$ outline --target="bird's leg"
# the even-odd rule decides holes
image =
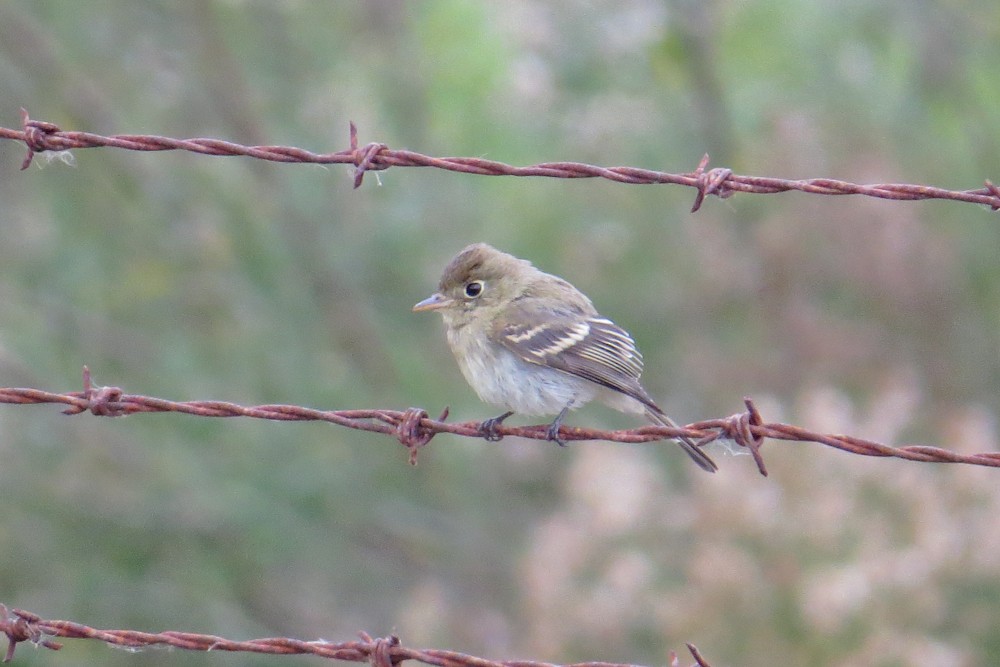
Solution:
[[[497,428],[502,425],[503,421],[515,413],[512,411],[508,411],[500,415],[486,420],[479,424],[478,430],[481,436],[488,441],[495,442],[501,440],[503,436],[497,432]]]
[[[564,447],[568,445],[559,438],[559,432],[562,422],[569,410],[569,406],[562,409],[547,429],[547,439],[556,442],[559,446]]]

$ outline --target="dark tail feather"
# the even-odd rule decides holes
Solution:
[[[696,464],[705,471],[713,473],[717,471],[718,467],[713,460],[698,447],[688,437],[679,437],[675,439],[681,447]],[[674,428],[679,428],[677,424],[664,413],[660,411],[647,408],[646,414],[650,420],[656,423]]]

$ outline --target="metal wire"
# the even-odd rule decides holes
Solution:
[[[359,633],[360,641],[340,642],[306,641],[283,637],[237,641],[211,635],[172,631],[153,633],[130,630],[100,630],[73,621],[43,619],[36,614],[0,604],[0,633],[7,635],[9,644],[3,663],[12,660],[18,642],[27,641],[51,650],[60,650],[63,645],[48,638],[53,637],[97,640],[113,646],[135,649],[157,646],[165,646],[194,651],[219,651],[257,653],[276,655],[311,655],[350,662],[368,662],[374,667],[393,667],[406,659],[438,667],[638,667],[624,663],[589,662],[560,665],[553,663],[529,661],[495,661],[449,650],[408,648],[402,645],[398,637],[374,638],[363,632]],[[694,645],[686,644],[699,667],[710,667]],[[671,663],[677,666],[676,654],[671,654]]]
[[[413,408],[403,411],[386,409],[322,410],[292,405],[270,404],[249,407],[222,401],[175,401],[135,394],[125,394],[121,388],[93,386],[89,369],[83,368],[83,391],[56,393],[30,388],[0,388],[0,404],[63,404],[69,406],[62,413],[72,415],[88,412],[94,415],[111,417],[150,412],[175,412],[204,417],[243,417],[282,421],[324,421],[349,428],[393,436],[408,449],[411,465],[416,463],[419,450],[441,433],[477,438],[492,439],[494,435],[549,440],[549,425],[515,426],[500,425],[489,431],[484,430],[479,422],[446,423],[448,408],[433,420],[424,409]],[[818,433],[790,424],[764,422],[752,399],[744,398],[746,411],[728,417],[701,421],[683,427],[649,426],[619,430],[604,430],[562,425],[558,436],[562,441],[596,440],[625,443],[643,443],[685,436],[702,446],[719,439],[730,440],[750,451],[761,474],[766,476],[767,472],[760,449],[766,439],[816,443],[863,456],[892,457],[913,461],[935,463],[959,463],[1000,468],[1000,451],[965,455],[937,447],[920,445],[892,446],[847,435]]]
[[[916,184],[860,184],[822,178],[796,180],[740,175],[726,168],[708,168],[709,156],[705,155],[693,172],[676,174],[632,167],[606,167],[574,162],[549,162],[519,167],[475,157],[434,157],[373,142],[360,146],[355,125],[350,123],[349,149],[323,154],[288,146],[250,146],[209,138],[178,139],[153,135],[103,135],[61,130],[56,124],[34,120],[22,108],[21,129],[0,128],[0,138],[24,142],[28,150],[20,168],[27,169],[36,153],[96,147],[110,147],[138,151],[180,150],[214,156],[241,156],[277,162],[354,165],[354,188],[361,187],[365,173],[396,167],[428,167],[476,175],[565,178],[601,178],[625,184],[677,184],[697,189],[692,211],[697,211],[709,194],[725,199],[738,192],[764,194],[794,191],[824,195],[856,195],[895,200],[939,199],[975,203],[1000,211],[1000,189],[987,179],[982,188],[958,191]],[[88,368],[84,368],[84,391],[55,393],[28,388],[0,388],[0,404],[64,404],[64,414],[88,413],[111,417],[144,412],[176,412],[205,417],[245,417],[282,421],[325,421],[349,428],[391,435],[409,450],[410,463],[415,464],[419,450],[440,432],[467,437],[512,436],[543,440],[548,438],[548,425],[518,427],[501,425],[486,434],[477,422],[446,423],[447,407],[436,420],[417,407],[403,411],[378,409],[325,411],[290,405],[264,405],[248,407],[221,401],[174,401],[125,393],[118,387],[93,387]],[[375,638],[360,632],[361,641],[339,643],[278,638],[235,641],[215,636],[173,631],[150,633],[128,630],[99,630],[73,621],[45,620],[35,614],[0,604],[0,630],[10,642],[3,662],[11,661],[17,644],[25,640],[55,651],[63,646],[49,637],[94,639],[111,645],[133,648],[161,645],[196,651],[235,651],[280,655],[307,654],[348,661],[371,663],[373,667],[392,667],[407,659],[441,667],[561,667],[551,663],[524,661],[494,661],[452,651],[404,648],[397,637]],[[790,424],[764,423],[752,400],[747,397],[745,411],[728,417],[697,422],[682,428],[652,426],[614,431],[562,426],[560,440],[602,440],[625,443],[644,443],[685,435],[703,446],[717,439],[729,439],[750,451],[762,476],[768,474],[760,451],[765,439],[817,443],[859,455],[898,458],[913,461],[1000,467],[1000,452],[963,455],[937,447],[917,445],[891,446],[846,435],[821,434]],[[633,667],[619,663],[586,662],[562,667]],[[710,666],[694,645],[686,644],[698,667]],[[670,667],[679,665],[676,654],[670,653]]]
[[[110,147],[138,151],[180,150],[215,156],[242,156],[271,161],[291,163],[352,164],[355,168],[354,188],[361,186],[365,172],[398,167],[429,167],[476,175],[567,178],[601,178],[626,184],[676,184],[695,188],[697,192],[692,211],[697,211],[709,194],[725,199],[738,192],[764,194],[796,191],[824,195],[857,195],[896,200],[943,199],[981,204],[995,211],[1000,210],[1000,188],[987,179],[983,188],[959,191],[915,184],[857,184],[833,179],[819,178],[794,180],[734,174],[729,168],[708,168],[709,156],[705,155],[694,172],[676,174],[632,167],[606,167],[574,162],[550,162],[521,167],[476,157],[433,157],[411,151],[390,149],[383,143],[359,144],[356,126],[350,123],[350,148],[332,153],[316,153],[296,147],[276,146],[247,146],[211,138],[178,139],[153,135],[123,135],[103,136],[86,132],[62,131],[56,124],[31,119],[23,108],[21,130],[0,128],[0,138],[25,142],[27,153],[21,167],[26,170],[36,153],[95,147]]]

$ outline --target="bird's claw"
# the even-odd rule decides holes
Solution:
[[[566,447],[567,443],[560,438],[559,435],[561,424],[554,422],[548,426],[546,434],[548,440],[554,442],[561,447]]]
[[[481,422],[478,427],[479,434],[486,440],[492,442],[500,441],[504,436],[498,432],[498,427],[500,427],[505,419],[511,416],[514,412],[507,412],[501,415],[487,419]]]
[[[560,438],[559,435],[560,428],[569,408],[565,407],[560,412],[549,426],[546,433],[548,440],[556,443],[561,447],[566,447],[567,443]]]

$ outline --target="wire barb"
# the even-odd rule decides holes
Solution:
[[[83,391],[78,394],[85,400],[84,404],[74,405],[64,410],[62,414],[71,415],[78,414],[85,411],[89,411],[96,416],[121,416],[126,413],[120,403],[123,393],[119,387],[93,387],[89,367],[83,366]]]
[[[712,667],[702,655],[695,645],[691,643],[686,643],[686,646],[696,661],[698,667]]]
[[[400,645],[400,640],[398,636],[394,635],[384,638],[373,638],[366,632],[362,631],[358,633],[361,639],[372,646],[369,656],[369,660],[371,667],[393,667],[403,660],[392,657],[392,649]]]
[[[31,120],[27,111],[23,106],[20,110],[22,125],[23,139],[27,147],[27,153],[20,167],[21,171],[26,170],[32,163],[35,153],[51,150],[47,143],[48,136],[62,132],[57,125],[48,122]]]
[[[389,164],[374,164],[381,152],[387,150],[387,144],[371,142],[359,150],[357,127],[352,120],[350,124],[349,138],[351,150],[354,155],[355,174],[353,187],[357,190],[362,184],[365,171],[388,169]]]
[[[709,162],[709,155],[705,153],[694,173],[697,180],[695,186],[698,190],[691,210],[692,213],[697,212],[701,207],[706,196],[713,194],[723,199],[730,197],[734,191],[726,187],[725,183],[733,174],[732,170],[727,168],[714,168],[707,172],[705,170]]]
[[[999,203],[1000,201],[1000,188],[988,179],[984,181],[985,190],[992,194],[996,198]],[[995,211],[1000,210],[1000,204],[996,203],[990,204],[991,210]]]
[[[436,435],[435,431],[423,427],[423,421],[429,417],[428,413],[423,409],[410,407],[404,412],[397,426],[395,433],[401,444],[409,450],[409,463],[415,467],[419,450],[428,443]],[[449,413],[449,408],[445,407],[437,421],[442,422],[446,419]]]
[[[734,441],[737,445],[749,449],[761,475],[766,477],[768,473],[761,454],[760,449],[764,442],[764,436],[754,431],[755,427],[759,429],[763,424],[762,418],[752,399],[744,396],[744,403],[747,409],[745,412],[734,414],[727,420],[727,424],[716,433],[713,439],[725,437]]]
[[[42,630],[38,627],[41,620],[37,615],[16,608],[9,611],[5,605],[0,602],[0,630],[8,639],[8,646],[2,662],[9,663],[13,658],[17,644],[24,641],[30,641],[35,644],[51,650],[58,650],[62,648],[62,644],[42,638],[43,634]]]
[[[864,185],[824,178],[798,180],[740,175],[727,168],[708,169],[708,155],[704,156],[695,172],[677,174],[626,166],[608,167],[566,161],[542,163],[520,167],[476,157],[434,157],[411,151],[389,149],[386,144],[375,142],[360,146],[356,124],[350,123],[349,149],[330,153],[314,153],[301,148],[284,146],[250,146],[209,138],[178,139],[154,135],[123,135],[103,136],[87,132],[63,131],[55,124],[30,119],[26,110],[21,110],[21,130],[0,127],[0,138],[24,142],[28,152],[22,164],[22,171],[30,165],[35,153],[79,148],[108,147],[136,151],[181,150],[206,155],[247,157],[275,162],[352,165],[354,170],[354,188],[360,187],[365,173],[395,167],[428,167],[455,172],[489,176],[543,177],[570,179],[585,178],[601,178],[625,184],[672,184],[696,188],[697,192],[692,210],[698,211],[709,194],[724,199],[738,193],[772,194],[793,191],[824,195],[856,195],[895,200],[941,199],[981,204],[995,211],[1000,210],[1000,189],[987,179],[982,189],[957,191],[915,184],[886,184]]]

